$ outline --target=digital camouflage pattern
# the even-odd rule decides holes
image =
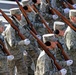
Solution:
[[[76,50],[75,52],[76,48],[76,40],[75,42],[76,38],[76,32],[69,27],[68,27],[65,32],[65,42],[68,48],[68,53],[71,58],[73,61],[73,65],[71,66],[72,68],[72,75],[75,75],[76,73],[76,62],[75,64],[76,60],[75,58],[76,54]],[[75,26],[74,23],[73,25]]]
[[[28,71],[27,73],[27,68],[24,62],[22,50],[21,52],[21,45],[18,45],[18,44],[21,40],[17,33],[17,31],[15,31],[9,24],[8,27],[6,29],[4,34],[5,34],[6,45],[9,50],[10,50],[11,54],[15,55],[14,56],[14,60],[8,62],[8,66],[10,71],[10,74],[13,75],[15,74],[15,65],[17,68],[18,75],[25,75],[26,74],[27,75]]]

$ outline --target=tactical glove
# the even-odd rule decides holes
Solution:
[[[69,66],[73,64],[73,60],[68,60],[66,61],[67,65],[68,66]]]
[[[63,10],[65,14],[69,13],[70,8],[69,10],[69,8],[67,8],[63,9]]]
[[[58,15],[54,14],[56,15],[52,15],[52,17],[54,20],[58,19]]]
[[[25,45],[29,45],[30,44],[30,40],[29,39],[25,39],[24,42]]]
[[[7,55],[7,60],[11,61],[15,58],[14,57],[13,55],[9,55],[8,57]]]
[[[67,71],[66,69],[62,69],[60,70],[61,74],[62,75],[66,75]]]

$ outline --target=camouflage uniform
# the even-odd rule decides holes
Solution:
[[[38,34],[38,35],[42,36],[43,34],[47,33],[46,29],[43,24],[44,23],[41,23],[40,19],[41,20],[38,14],[34,11],[32,7],[30,5],[30,7],[33,11],[27,13],[29,19],[33,25]],[[25,1],[21,2],[23,3],[23,6],[27,6],[28,4],[33,5],[31,3],[33,2],[28,3],[30,2],[26,3]],[[39,10],[38,4],[36,4],[36,6]]]
[[[21,47],[22,46],[18,45],[18,41],[19,43],[21,39],[20,38],[15,30],[10,26],[8,26],[6,30],[5,36],[6,38],[5,37],[7,47],[14,56],[16,58],[10,62],[8,62],[9,64],[8,65],[10,70],[10,74],[14,75],[15,71],[14,73],[15,69],[15,65],[17,68],[18,75],[27,75],[27,68],[24,62],[23,56],[23,52],[21,51]],[[13,32],[13,33],[12,34],[12,32]]]
[[[3,48],[1,44],[0,45],[0,75],[9,75],[8,65],[7,58],[7,54],[3,52],[2,48]],[[0,40],[4,43],[5,43],[4,38],[1,32],[0,33]],[[2,24],[3,26],[1,19],[0,21],[0,28],[1,26]]]
[[[60,75],[60,72],[56,72],[56,68],[53,66],[55,66],[52,59],[48,57],[48,56],[43,50],[40,54],[38,59],[37,62],[36,70],[35,75]],[[42,57],[41,55],[43,53]],[[41,56],[41,57],[40,57],[40,56]]]
[[[71,75],[75,75],[76,73],[76,62],[75,64],[76,60],[75,58],[76,50],[75,52],[76,47],[75,49],[76,45],[75,41],[76,39],[76,32],[69,27],[68,27],[65,33],[65,38],[66,44],[68,48],[68,52],[70,57],[71,57],[71,60],[72,58],[74,62],[72,66],[72,70],[73,74]],[[67,38],[68,38],[68,39],[67,40]]]
[[[41,21],[41,19],[38,13],[37,13],[33,16],[35,16],[34,21],[34,23],[33,23],[36,30],[37,30],[38,34],[42,36],[43,35],[46,33],[48,33],[45,26]],[[35,5],[38,11],[41,12],[40,15],[42,13],[40,9],[40,3],[35,3]]]
[[[76,62],[75,64],[76,60],[75,57],[76,57],[75,53],[76,55],[76,50],[75,52],[76,48],[76,32],[68,26],[65,32],[65,41],[68,48],[68,52],[70,56],[73,60],[74,62],[72,66],[72,73],[73,71],[72,75],[76,75]],[[71,17],[74,17],[76,14],[76,10],[70,10],[69,15],[70,20],[72,20]],[[72,25],[75,26],[76,29],[76,23],[73,23],[72,21]]]
[[[70,7],[69,9],[66,3],[65,2],[66,6],[67,7],[63,7],[62,2],[64,0],[57,0],[56,4],[57,2],[56,6],[57,4],[57,10],[61,12],[66,18],[69,18],[69,13]]]
[[[71,56],[71,60],[72,58],[74,62],[72,66],[72,75],[75,75],[76,73],[76,68],[75,65],[76,67],[75,60],[76,62],[75,56],[76,52],[75,54],[75,50],[76,48],[75,47],[76,43],[75,45],[76,35],[75,37],[76,32],[69,27],[66,29],[65,36],[65,38],[66,44],[68,48],[68,51],[70,58]],[[67,40],[67,38],[68,38],[68,39]]]
[[[34,73],[34,72],[36,65],[37,59],[40,51],[39,50],[37,42],[29,32],[27,28],[26,27],[24,31],[23,29],[23,34],[28,38],[29,38],[31,42],[29,46],[25,46],[25,48],[27,52],[26,63],[28,67],[28,73],[31,75],[35,74]],[[35,23],[35,13],[33,12],[27,12],[27,15],[29,19],[33,25],[37,30],[38,32],[39,28],[39,25],[38,27],[37,29],[37,24],[41,25],[39,23]],[[29,1],[25,2],[27,1],[22,1],[23,7],[26,6],[27,6],[28,2]],[[24,20],[26,24],[27,24],[25,19],[24,18],[23,16],[22,23]],[[23,26],[22,27],[24,30]],[[41,33],[40,34],[41,36]]]
[[[50,58],[49,57],[45,52],[46,51],[42,51],[39,56],[37,62],[36,68],[35,75],[61,75],[60,71],[57,70],[55,65],[54,64],[53,60]],[[55,41],[56,39],[55,40],[55,35],[53,34],[47,34],[43,35],[43,41],[44,43],[48,41]],[[50,49],[49,50],[56,58],[57,60],[57,47],[53,49],[48,48]],[[63,63],[65,63],[64,61]],[[60,61],[61,61],[61,60],[60,59]]]
[[[40,10],[42,15],[45,19],[51,29],[53,29],[53,22],[58,19],[58,16],[56,14],[52,14],[49,8],[49,4],[45,1],[47,0],[41,0]],[[56,7],[54,5],[56,4],[54,3],[55,1],[53,0],[51,2],[50,0],[50,5],[51,3],[52,7]],[[54,2],[53,2],[53,1],[54,1]]]
[[[30,39],[31,40],[31,44],[29,46],[25,45],[27,46],[21,46],[21,50],[23,51],[21,51],[24,56],[23,55],[25,62],[25,63],[28,68],[28,74],[33,75],[33,69],[32,71],[31,67],[33,61],[34,65],[33,67],[35,67],[36,63],[37,56],[38,56],[37,52],[38,50],[34,48],[37,46],[36,41],[34,42],[35,39],[33,39],[33,35],[32,37],[27,28],[25,30],[23,26],[26,25],[27,24],[25,19],[24,18],[22,14],[20,14],[21,16],[20,24],[17,24],[15,20],[14,21],[15,25],[17,25],[19,27],[20,31],[25,37]],[[22,26],[20,26],[21,24]],[[33,41],[33,42],[32,43],[32,41]],[[20,41],[20,43],[21,43],[21,42]]]
[[[5,38],[6,42],[6,45],[7,47],[14,56],[16,58],[13,60],[8,62],[8,64],[10,72],[11,75],[15,75],[15,67],[16,65],[18,75],[28,75],[27,68],[24,61],[23,54],[22,49],[21,51],[21,46],[24,45],[25,45],[24,42],[25,41],[20,39],[22,38],[20,38],[17,31],[10,26],[12,25],[8,25],[4,33]],[[15,13],[17,14],[21,14],[19,13],[19,9],[17,8],[12,8],[11,10],[10,8],[10,13],[11,15]],[[20,27],[16,24],[15,23],[12,19],[12,21],[13,21],[15,25],[17,25],[18,29],[21,30]],[[20,42],[23,42],[23,44],[20,44]]]
[[[66,28],[64,27],[66,27],[64,22],[56,21],[54,23],[54,32],[56,30],[60,30],[64,33],[65,32]],[[59,35],[55,33],[57,39],[61,44],[65,51],[67,55],[69,55],[67,51],[68,51],[68,49],[65,43],[64,38],[64,34],[63,35]],[[66,68],[68,72],[67,71],[67,75],[72,74],[72,71],[70,66],[65,65],[64,67]],[[56,56],[60,59],[65,60],[65,59],[61,53],[61,50],[60,53],[62,58],[59,57],[61,56]],[[63,66],[63,65],[62,64],[62,66]]]
[[[55,21],[54,23],[53,30],[54,28],[54,32],[57,30],[61,30],[61,31],[65,32],[66,28],[66,26],[64,22],[59,21]],[[57,37],[59,41],[62,45],[65,45],[64,39],[64,35],[65,34],[61,35],[56,34],[55,32],[56,36],[56,39]],[[64,46],[62,47],[66,48]],[[65,50],[67,49],[63,49]]]
[[[32,12],[31,11],[28,15],[28,16],[34,27],[38,34],[38,35],[42,35],[41,36],[46,33],[47,33],[46,28],[47,27],[43,27],[45,26],[39,21],[39,18],[38,20],[36,16],[39,14],[35,14]],[[32,15],[34,16],[31,16]],[[33,19],[34,19],[34,20],[33,21]]]
[[[25,37],[30,39],[30,41],[31,41],[29,45],[23,47],[22,45],[22,49],[23,51],[25,62],[26,66],[27,64],[28,70],[28,74],[33,75],[35,69],[36,63],[39,53],[39,51],[38,46],[36,41],[30,33],[27,28],[23,29],[25,28],[21,26],[21,31],[23,34],[24,36],[25,34]],[[28,54],[24,54],[25,50],[27,53]],[[32,65],[33,63],[33,67]]]

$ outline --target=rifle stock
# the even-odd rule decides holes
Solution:
[[[51,54],[49,50],[44,43],[34,34],[32,30],[29,29],[31,28],[27,28],[29,31],[37,41],[40,46],[41,46],[48,56],[52,58],[54,62],[54,63],[58,70],[61,70],[62,68],[58,63],[52,53]]]
[[[7,49],[2,41],[0,39],[0,44],[2,45],[3,49],[2,49],[4,53],[8,54],[6,55],[11,55],[11,54]]]
[[[22,40],[26,39],[24,35],[20,33],[19,29],[18,29],[10,18],[0,9],[0,11],[2,14],[2,15],[8,22],[18,33],[18,34]]]
[[[33,9],[34,9],[36,13],[38,13],[40,17],[42,20],[41,20],[43,24],[44,22],[44,24],[47,29],[49,33],[52,33],[52,31],[47,24],[45,20],[38,10],[37,9],[35,5],[33,3]]]
[[[31,27],[32,31],[37,35],[37,33],[29,19],[27,15],[26,16],[26,12],[23,8],[21,4],[20,6],[20,2],[19,4],[18,0],[16,0],[17,5],[18,3],[19,8],[24,16],[27,22]]]

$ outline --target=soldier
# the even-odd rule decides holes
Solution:
[[[67,69],[62,69],[59,71],[57,70],[55,65],[52,59],[50,58],[49,57],[45,52],[44,49],[40,54],[38,58],[36,68],[35,75],[65,75],[67,71],[65,70]],[[43,41],[51,53],[56,57],[56,49],[57,45],[56,47],[57,41],[56,43],[55,35],[53,34],[47,34],[43,35]]]
[[[2,51],[3,47],[0,43],[0,75],[11,75],[9,73],[8,66],[8,62],[6,61],[10,61],[14,59],[14,56],[12,55],[7,56],[7,55],[3,50]],[[4,30],[4,25],[1,19],[0,21],[0,40],[4,43],[5,43],[4,39],[4,35],[3,37],[2,33]]]
[[[38,37],[40,35],[41,36],[46,33],[47,33],[46,29],[43,24],[43,22],[42,24],[40,20],[41,20],[38,16],[37,18],[38,14],[33,10],[32,4],[33,3],[28,0],[23,0],[22,3],[23,7],[25,10],[27,14],[29,19],[33,25],[38,34]]]
[[[20,11],[19,8],[12,8],[10,12],[13,20],[16,26],[17,25],[20,28],[20,31],[23,35],[28,38],[31,38],[32,39],[31,37],[33,36],[31,36],[29,37],[30,34],[29,31],[27,30],[27,27],[25,31],[24,27],[22,27],[27,24],[26,20],[24,18]],[[28,54],[28,51],[26,51],[29,46],[27,46],[27,45],[25,46],[25,45],[23,45],[21,46],[21,50],[22,50],[23,55],[25,63],[29,71],[28,71],[28,75],[29,73],[33,74],[33,71],[30,66],[32,62],[31,56]],[[13,11],[15,11],[14,13]],[[22,44],[22,42],[20,42]],[[17,12],[17,13],[16,13]]]
[[[31,40],[31,42],[29,46],[27,46],[23,47],[23,51],[25,52],[22,53],[26,52],[27,51],[27,53],[23,55],[26,55],[24,56],[26,65],[27,65],[28,69],[28,73],[31,75],[33,75],[35,68],[37,58],[39,54],[38,46],[36,41],[33,37],[29,32],[27,28],[28,27],[23,27],[28,25],[23,15],[21,14],[22,15],[17,15],[22,17],[21,18],[20,21],[17,16],[16,18],[18,19],[20,24],[18,25],[22,25],[19,27],[21,27],[21,31],[25,36]],[[29,19],[33,20],[31,19],[34,19],[30,16],[33,16],[28,12],[26,12],[29,17]],[[23,5],[25,1],[25,4],[28,4],[28,0],[22,1]],[[34,65],[32,69],[32,63]],[[13,16],[14,16],[14,15],[13,14]],[[17,24],[17,23],[16,22],[16,24]],[[25,23],[25,24],[24,25],[24,23]],[[24,28],[25,28],[25,29],[24,30]],[[25,51],[25,50],[26,50],[26,51]]]
[[[72,73],[73,71],[72,75],[76,75],[76,62],[75,64],[76,60],[75,58],[76,54],[76,50],[75,52],[76,48],[76,32],[68,26],[66,30],[64,35],[65,39],[65,42],[67,46],[68,50],[68,52],[70,56],[74,62],[72,66]],[[69,11],[69,17],[72,24],[76,29],[76,10],[73,10],[73,9]]]
[[[66,54],[68,55],[67,51],[68,49],[65,43],[64,38],[64,33],[66,29],[65,23],[60,21],[55,21],[54,24],[54,33],[56,37],[61,44],[64,49]],[[67,75],[72,74],[72,71],[70,65],[69,67],[65,66],[65,69],[66,67],[68,71],[66,72],[68,72]],[[65,59],[61,53],[62,59],[62,60],[66,60]],[[69,61],[73,63],[73,60],[69,60]],[[60,56],[59,57],[60,59]]]
[[[54,20],[57,20],[58,18],[58,17],[54,12],[53,14],[49,8],[49,3],[48,5],[47,0],[42,0],[40,1],[41,5],[40,3],[40,9],[41,13],[45,19],[47,23],[48,23],[52,30],[53,28],[53,24]],[[50,1],[50,6],[51,4],[54,5],[56,4],[52,4],[56,1],[52,2],[54,1]],[[53,5],[52,7],[54,7]]]
[[[28,71],[24,61],[23,54],[22,50],[21,52],[21,47],[22,45],[26,45],[30,44],[30,40],[26,38],[25,40],[21,40],[21,38],[19,36],[17,31],[10,26],[12,25],[8,25],[4,33],[5,38],[7,47],[14,56],[15,57],[14,60],[13,60],[10,62],[8,62],[9,69],[10,71],[10,75],[15,75],[15,67],[16,65],[18,75],[28,75],[28,72],[26,71]],[[13,8],[11,9],[10,10],[10,14],[11,16],[14,15],[18,17],[18,15],[21,13],[18,11],[21,11],[17,8]],[[12,22],[13,21],[15,25],[17,25],[18,29],[21,30],[19,26],[14,22],[12,18]]]
[[[63,38],[65,30],[66,30],[66,26],[64,22],[59,21],[55,21],[54,24],[53,28],[54,32],[55,35],[56,33],[56,36],[60,42],[61,43],[63,44],[64,42],[64,38]]]
[[[69,14],[68,16],[70,8],[68,6],[64,1],[65,0],[56,0],[56,6],[57,8],[56,9],[66,17],[69,18]]]

